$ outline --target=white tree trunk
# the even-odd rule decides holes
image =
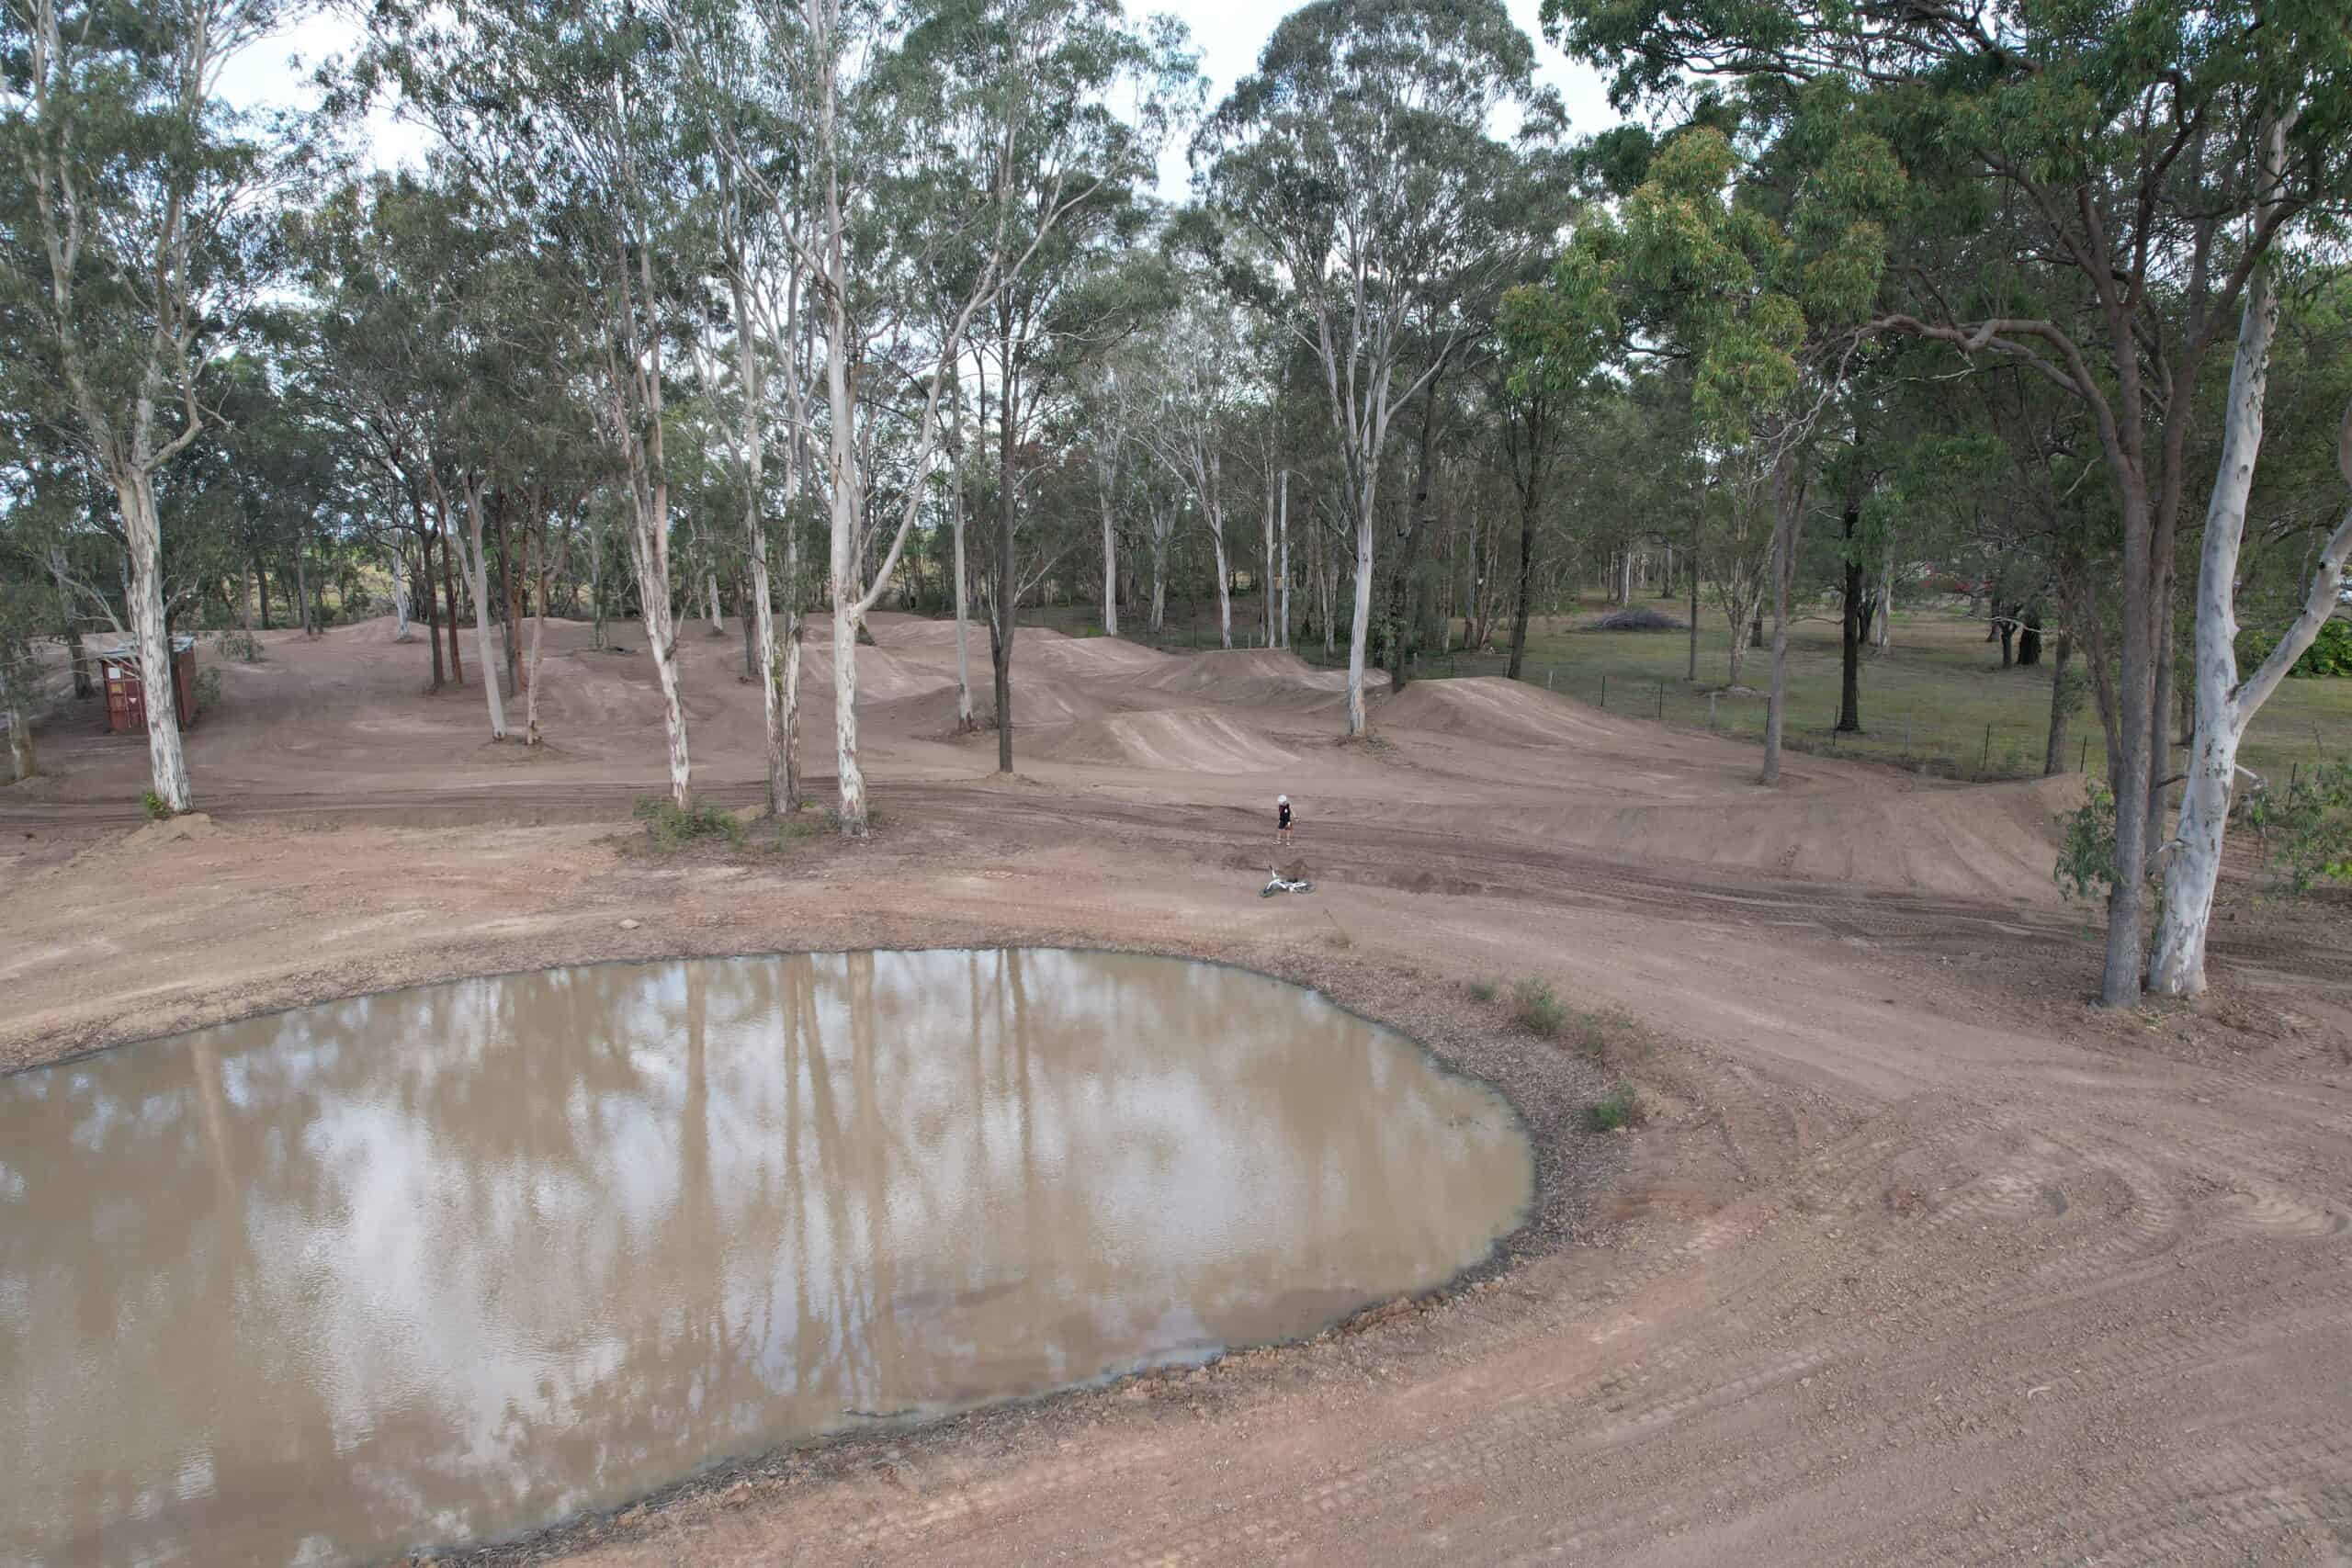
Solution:
[[[481,672],[492,740],[503,741],[506,735],[498,660],[494,659],[487,607],[489,602],[483,544],[483,489],[469,484],[466,497],[467,525],[463,565],[473,603],[478,663]]]
[[[1368,499],[1361,508],[1356,528],[1355,579],[1347,683],[1346,734],[1351,737],[1364,733],[1368,727],[1364,688],[1369,621],[1373,592],[1374,527],[1373,510]]]
[[[633,507],[632,540],[643,613],[643,629],[655,667],[662,704],[672,800],[682,810],[691,809],[691,768],[686,729],[679,692],[676,664],[676,631],[668,575],[666,496],[655,501],[662,516],[647,517],[641,502]]]
[[[127,534],[131,631],[138,646],[151,767],[151,787],[171,813],[192,810],[192,791],[184,754],[177,711],[175,684],[164,608],[160,556],[160,527],[151,475],[135,468],[115,479],[116,490]]]
[[[601,588],[603,529],[601,509],[592,505],[589,510],[591,551],[589,573],[589,584],[593,626],[593,646],[601,652],[607,647],[605,604]]]
[[[832,617],[839,810],[843,835],[865,838],[868,829],[866,793],[857,755],[857,736],[854,700],[857,616],[850,594],[842,588],[836,588]],[[846,582],[845,574],[836,581]]]
[[[2195,721],[2183,803],[2165,873],[2165,896],[2149,957],[2148,986],[2160,994],[2187,998],[2204,991],[2206,942],[2241,743],[2246,728],[2334,611],[2338,581],[2352,548],[2352,508],[2321,552],[2301,614],[2252,677],[2240,684],[2235,652],[2234,586],[2250,491],[2263,434],[2267,358],[2279,306],[2265,267],[2250,277],[2225,410],[2222,462],[2209,507],[2197,597],[2194,677]],[[2347,484],[2352,484],[2352,409],[2347,412],[2339,440],[2339,463]],[[2284,125],[2272,127],[2272,159],[2283,159]]]
[[[542,743],[539,719],[539,702],[544,632],[547,615],[546,595],[542,593],[537,596],[537,613],[534,616],[527,658],[524,696],[526,711],[526,748],[536,748]]]
[[[966,520],[961,491],[961,476],[951,476],[954,490],[952,521],[953,529],[956,649],[956,728],[959,734],[974,733],[978,728],[973,709],[968,674],[969,597],[965,540]]]
[[[706,571],[707,603],[706,616],[709,636],[724,636],[724,629],[719,592],[715,571]]]
[[[797,807],[800,790],[798,746],[800,736],[800,694],[806,615],[797,606],[787,610],[783,647],[781,694],[786,797]]]
[[[1275,647],[1278,642],[1274,619],[1277,604],[1272,576],[1275,558],[1276,495],[1278,481],[1268,486],[1261,522],[1262,550],[1258,576],[1261,602],[1261,626],[1262,647]]]
[[[1771,568],[1773,575],[1775,614],[1763,760],[1758,782],[1767,784],[1778,783],[1783,728],[1789,624],[1802,507],[1802,491],[1798,471],[1802,460],[1793,439],[1790,439],[1775,470],[1776,519]]]
[[[1212,513],[1209,524],[1213,543],[1217,577],[1217,586],[1220,617],[1221,647],[1229,650],[1232,647],[1232,621],[1228,562],[1227,554],[1221,516]]]
[[[1104,491],[1100,494],[1102,556],[1102,598],[1104,632],[1108,635],[1118,636],[1116,555],[1113,509],[1109,493]]]
[[[404,553],[396,546],[388,553],[392,582],[396,614],[396,641],[404,643],[412,640],[409,583],[406,576]]]
[[[1875,628],[1874,646],[1876,653],[1883,657],[1891,650],[1894,572],[1893,540],[1887,542],[1887,554],[1882,567],[1879,614]]]
[[[0,711],[8,720],[10,764],[10,782],[19,782],[33,776],[38,770],[31,728],[31,714],[28,705],[18,700],[12,690],[0,695],[6,701]]]
[[[1287,469],[1281,476],[1279,507],[1280,555],[1279,582],[1280,601],[1280,626],[1278,646],[1286,650],[1291,647],[1290,576],[1288,566],[1287,513]]]
[[[9,782],[20,782],[38,772],[31,728],[39,670],[28,645],[22,649],[23,658],[11,659],[4,645],[0,645],[0,717],[6,720],[10,757]]]
[[[832,611],[832,653],[835,696],[838,826],[844,838],[866,838],[869,829],[866,793],[859,761],[855,707],[855,669],[860,534],[857,489],[858,456],[854,445],[854,407],[844,355],[851,341],[843,296],[838,288],[829,295],[825,374],[830,421],[830,584]],[[832,220],[834,235],[842,232],[837,215]],[[837,269],[841,262],[836,253],[828,259]]]

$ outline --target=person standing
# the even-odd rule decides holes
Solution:
[[[1279,846],[1289,847],[1292,842],[1294,814],[1293,807],[1286,794],[1278,795],[1277,808],[1277,838]]]

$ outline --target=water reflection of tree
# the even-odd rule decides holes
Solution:
[[[706,1459],[878,1411],[1046,1385],[1204,1339],[1298,1330],[1293,1313],[1432,1279],[1478,1245],[1447,1216],[1491,1204],[1516,1156],[1464,1155],[1450,1119],[1501,1115],[1318,999],[1231,971],[1097,954],[1015,952],[797,957],[572,970],[420,989],[320,1008],[0,1084],[0,1148],[25,1188],[0,1217],[0,1391],[12,1409],[59,1413],[0,1435],[0,1463],[59,1506],[40,1534],[114,1556],[196,1540],[235,1555],[276,1555],[318,1517],[341,1517],[353,1548],[507,1527],[645,1486]],[[14,1556],[30,1526],[0,1504]]]

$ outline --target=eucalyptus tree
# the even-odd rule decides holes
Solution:
[[[437,691],[450,675],[462,681],[452,569],[442,575],[450,595],[445,612],[435,611],[434,546],[447,541],[425,516],[436,463],[446,457],[450,395],[462,385],[449,376],[458,327],[455,282],[469,270],[454,263],[463,221],[447,167],[425,172],[381,174],[339,185],[311,209],[288,215],[285,231],[297,276],[305,286],[306,320],[293,352],[296,372],[343,432],[344,439],[379,476],[394,533],[406,532],[416,541],[418,570],[413,579],[426,620],[431,689]],[[405,552],[394,545],[396,586]],[[447,629],[447,663],[440,635]]]
[[[779,814],[797,808],[800,789],[799,713],[806,611],[813,595],[797,520],[812,480],[812,398],[816,389],[809,260],[804,236],[816,194],[808,182],[809,144],[806,112],[820,62],[804,49],[801,7],[792,4],[741,5],[672,4],[662,11],[681,54],[690,133],[686,168],[702,229],[709,236],[713,275],[692,343],[700,378],[732,414],[726,453],[741,509],[747,643],[762,685],[769,809]],[[771,534],[772,509],[783,526]]]
[[[0,294],[30,322],[6,373],[8,397],[24,400],[72,437],[111,493],[129,562],[129,616],[147,690],[167,692],[172,684],[157,473],[219,425],[208,409],[207,384],[216,345],[235,336],[264,272],[268,191],[289,170],[294,147],[224,105],[215,91],[223,62],[281,22],[281,0],[165,0],[132,8],[96,0],[5,0],[0,74]],[[153,792],[170,811],[189,810],[193,799],[174,704],[151,704],[146,726]]]
[[[869,822],[854,708],[856,639],[866,615],[889,585],[932,491],[929,476],[945,456],[956,372],[986,313],[1016,296],[1031,270],[1055,266],[1066,224],[1081,231],[1130,162],[1136,127],[1114,111],[1149,58],[1114,5],[1099,0],[931,0],[899,8],[830,0],[753,0],[742,7],[665,9],[706,90],[737,95],[743,112],[715,122],[722,150],[771,209],[802,291],[816,393],[802,426],[817,447],[807,472],[828,513],[840,827],[845,836],[864,837]],[[1010,596],[1000,582],[1000,764],[1010,768]],[[894,474],[871,472],[875,454],[887,452]],[[1012,575],[1001,547],[998,575]]]
[[[1515,286],[1501,297],[1498,325],[1502,353],[1497,357],[1491,391],[1502,450],[1520,513],[1508,678],[1519,679],[1522,672],[1532,604],[1538,525],[1549,501],[1562,439],[1575,406],[1591,395],[1590,378],[1611,349],[1600,318],[1589,310],[1589,292],[1581,278],[1555,278]]]
[[[709,216],[725,306],[706,315],[721,318],[731,335],[731,364],[726,344],[698,333],[694,346],[701,378],[715,398],[720,395],[721,366],[731,367],[731,430],[724,446],[742,517],[741,545],[746,572],[746,631],[762,686],[769,812],[786,815],[798,807],[799,692],[805,603],[799,532],[789,517],[799,493],[807,440],[807,378],[801,274],[786,262],[775,210],[724,148],[747,145],[746,104],[733,94],[710,93],[706,112],[729,126],[729,134],[713,141],[723,150],[708,160]],[[768,525],[772,486],[784,503],[782,627],[777,625],[776,584]],[[781,451],[772,474],[768,455],[772,445]]]
[[[1014,544],[1023,490],[1016,461],[1053,400],[1068,400],[1087,353],[1124,334],[1135,304],[1110,264],[1138,237],[1148,216],[1143,202],[1161,140],[1200,96],[1194,60],[1181,27],[1165,17],[1132,26],[1114,0],[992,0],[921,9],[896,62],[892,96],[905,123],[925,130],[905,152],[901,206],[927,215],[940,204],[997,214],[995,232],[920,248],[929,265],[959,280],[978,270],[995,272],[999,283],[974,323],[975,362],[983,398],[993,368],[997,475],[990,632],[1000,772],[1012,771],[1011,671],[1020,587]]]
[[[1119,635],[1118,519],[1123,502],[1131,491],[1134,461],[1137,447],[1122,382],[1129,368],[1098,359],[1081,382],[1080,394],[1091,429],[1089,457],[1099,514],[1102,563],[1102,625],[1106,636]]]
[[[2121,519],[2118,843],[2102,998],[2127,1006],[2142,990],[2147,865],[2159,840],[2169,760],[2162,737],[2171,675],[2178,518],[2194,479],[2187,460],[2200,378],[2266,254],[2299,228],[2343,211],[2352,182],[2352,49],[2335,0],[2147,0],[2120,17],[2107,7],[2040,3],[1987,10],[1928,6],[1857,7],[1825,0],[1774,6],[1691,6],[1676,0],[1545,0],[1545,22],[1576,55],[1612,67],[1617,103],[1679,98],[1692,77],[1850,87],[1854,113],[1889,139],[1908,171],[1915,193],[1897,276],[1909,297],[1875,316],[1871,326],[2020,363],[2090,410]]]
[[[1351,634],[1346,728],[1351,736],[1365,729],[1364,675],[1374,583],[1374,531],[1381,476],[1396,414],[1442,373],[1455,348],[1481,325],[1452,310],[1453,300],[1489,294],[1524,253],[1509,205],[1510,151],[1492,129],[1500,115],[1534,108],[1533,49],[1498,0],[1314,0],[1278,22],[1253,73],[1240,81],[1195,137],[1192,152],[1203,197],[1226,220],[1253,236],[1272,265],[1248,284],[1316,353],[1342,469],[1341,507],[1354,541],[1355,594]]]
[[[1082,424],[1095,488],[1102,559],[1103,630],[1119,635],[1120,547],[1121,518],[1132,512],[1138,491],[1138,469],[1148,458],[1136,424],[1136,385],[1152,371],[1153,335],[1181,298],[1185,280],[1165,254],[1145,253],[1112,255],[1074,290],[1059,368],[1069,386],[1071,412]]]
[[[1833,85],[1766,103],[1758,117],[1728,117],[1715,105],[1662,143],[1617,218],[1587,222],[1555,270],[1555,287],[1586,303],[1583,314],[1632,343],[1657,344],[1692,362],[1692,412],[1713,440],[1754,450],[1736,467],[1752,482],[1769,485],[1772,501],[1771,588],[1776,621],[1760,783],[1779,777],[1789,623],[1815,426],[1834,409],[1857,344],[1855,330],[1874,305],[1884,262],[1884,217],[1900,198],[1905,176],[1885,141],[1851,124],[1847,100]],[[1768,139],[1743,148],[1720,121],[1757,125]]]
[[[1181,306],[1142,340],[1144,350],[1125,383],[1129,398],[1125,420],[1144,449],[1188,493],[1209,536],[1215,562],[1221,648],[1232,648],[1231,567],[1227,533],[1234,487],[1227,483],[1226,461],[1250,420],[1250,366],[1245,321],[1238,307],[1205,287],[1185,289]]]
[[[2247,293],[2232,374],[2221,459],[2206,520],[2195,627],[2195,725],[2179,819],[2165,874],[2165,896],[2150,953],[2150,987],[2165,994],[2189,997],[2204,990],[2206,938],[2238,766],[2236,756],[2247,727],[2333,615],[2347,562],[2352,562],[2352,504],[2318,550],[2299,611],[2253,671],[2242,673],[2237,652],[2236,602],[2240,558],[2257,456],[2263,444],[2265,389],[2279,306],[2267,266],[2257,266]],[[2346,406],[2336,447],[2341,479],[2352,488],[2352,406]],[[2284,156],[2284,124],[2274,120],[2265,155],[2275,172]]]
[[[667,28],[626,0],[557,5],[548,0],[492,0],[455,14],[419,0],[387,0],[370,12],[371,41],[354,75],[361,93],[395,82],[402,112],[424,119],[478,196],[482,220],[503,225],[548,265],[544,279],[591,350],[598,390],[596,428],[628,499],[628,536],[645,633],[661,694],[673,803],[691,807],[691,758],[677,672],[667,422],[670,349],[680,333],[685,285],[707,265],[690,219],[691,187],[679,175],[687,128],[682,121],[681,62]]]

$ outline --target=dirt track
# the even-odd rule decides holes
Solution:
[[[591,653],[571,627],[548,674],[549,756],[484,743],[478,692],[419,694],[424,653],[366,626],[226,673],[230,700],[190,739],[199,797],[214,824],[133,832],[142,749],[85,734],[44,737],[52,778],[1,794],[0,1061],[20,1064],[198,1021],[413,978],[596,957],[931,942],[1079,941],[1203,953],[1279,969],[1339,967],[1438,1007],[1466,976],[1546,976],[1578,1007],[1630,1012],[1649,1042],[1618,1058],[1657,1109],[1651,1127],[1612,1139],[1614,1172],[1569,1246],[1524,1260],[1487,1286],[1306,1348],[736,1471],[645,1509],[537,1544],[615,1562],[871,1561],[2352,1562],[2352,986],[2335,915],[2225,921],[2215,997],[2191,1011],[2106,1019],[2084,1009],[2097,957],[2085,919],[2049,891],[2042,786],[1961,789],[1804,757],[1775,795],[1747,784],[1753,753],[1483,682],[1419,686],[1384,706],[1385,748],[1335,748],[1329,683],[1266,654],[1181,659],[1023,633],[1022,782],[986,781],[990,751],[947,737],[945,628],[886,621],[865,729],[882,829],[873,844],[659,859],[626,848],[625,806],[658,766],[643,658]],[[688,668],[697,772],[718,798],[750,802],[759,742],[755,691],[732,680],[736,643],[691,637]],[[1300,799],[1313,899],[1257,899],[1274,788]]]

